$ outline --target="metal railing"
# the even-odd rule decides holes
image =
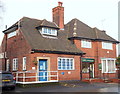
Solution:
[[[39,83],[52,82],[58,82],[58,71],[26,71],[22,72],[18,71],[19,72],[13,72],[13,74],[16,79],[16,83],[25,84]],[[47,75],[41,75],[43,76],[38,75],[41,73],[45,73]],[[45,80],[41,80],[41,78],[43,79],[47,79]]]

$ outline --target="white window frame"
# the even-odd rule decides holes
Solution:
[[[26,68],[27,58],[25,57],[23,57],[23,68],[21,69],[26,70]]]
[[[16,31],[12,31],[14,32],[11,32],[7,34],[7,38],[12,38],[10,37],[16,36]]]
[[[13,61],[13,71],[17,71],[18,69],[18,58],[14,58]]]
[[[69,58],[62,57],[58,57],[58,61],[57,59],[58,63],[57,64],[58,70],[71,70],[75,70],[74,59],[75,58]],[[72,59],[73,63],[72,61],[72,69],[68,68],[70,69],[67,69],[68,65],[67,67],[67,61],[66,63],[67,59],[69,59],[69,61]],[[61,58],[63,62],[63,59],[65,59],[65,69],[63,69],[62,62],[61,64],[61,69],[59,69],[60,65],[59,67],[59,61]],[[70,61],[69,63],[69,65],[70,65]],[[69,67],[70,67],[70,66],[69,66]]]
[[[6,66],[6,71],[9,71],[9,66],[10,68],[9,63],[9,59],[7,59]]]
[[[50,35],[57,36],[57,30],[52,28],[42,27],[42,34]],[[46,31],[45,32],[45,30],[46,30]]]
[[[114,58],[103,58],[101,59],[102,67],[102,73],[116,73],[116,64],[115,63],[116,59]],[[108,60],[110,60],[110,62],[115,61],[113,62],[114,64],[113,63],[114,71],[109,71],[109,67]],[[106,71],[104,71],[104,67],[105,68],[103,63],[106,63]],[[104,61],[106,62],[103,62]],[[111,67],[111,66],[110,65],[110,67]]]
[[[113,48],[113,44],[110,42],[102,42],[102,49],[107,49],[112,50]]]
[[[81,47],[84,48],[92,48],[92,41],[90,40],[81,40]]]

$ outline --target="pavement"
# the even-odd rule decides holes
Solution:
[[[36,92],[107,92],[115,94],[115,93],[120,94],[120,84],[116,83],[92,83],[76,82],[61,82],[61,83],[53,85],[48,85],[41,87],[42,86],[38,87],[40,86],[36,87],[31,87],[33,86],[24,88],[22,87],[15,87],[17,88],[13,91],[9,90],[4,90],[3,93],[13,93],[11,94],[16,93],[31,92],[31,93]]]

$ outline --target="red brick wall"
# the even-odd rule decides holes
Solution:
[[[12,68],[13,58],[18,58],[18,71],[22,71],[22,65],[23,67],[22,63],[23,61],[22,59],[25,55],[27,58],[27,71],[30,70],[32,70],[32,67],[36,67],[37,70],[37,65],[36,65],[33,63],[34,57],[50,57],[50,71],[58,71],[59,79],[60,80],[80,80],[80,56],[70,55],[53,54],[41,53],[34,53],[32,54],[30,53],[31,49],[29,46],[29,45],[25,39],[21,32],[20,32],[18,36],[18,34],[15,36],[8,39],[7,40],[7,56],[9,60],[10,64],[10,71],[12,71]],[[75,70],[68,70],[70,71],[66,70],[64,71],[62,70],[58,70],[57,63],[58,62],[57,59],[59,57],[67,57],[74,58],[75,66]],[[60,73],[62,72],[66,73],[63,75]],[[68,72],[71,72],[71,74],[68,74]],[[3,45],[5,42],[4,40],[4,42]],[[3,47],[5,47],[4,45]]]
[[[22,64],[21,66],[22,62],[22,57],[25,56],[29,57],[30,50],[31,50],[27,42],[21,32],[18,32],[20,33],[15,36],[7,39],[7,59],[9,59],[10,65],[10,69],[12,72],[12,68],[13,58],[18,58],[18,67],[19,65],[18,69],[21,70],[22,68]],[[6,40],[5,42],[5,38],[4,36],[3,47],[3,51],[4,53],[5,44]],[[3,61],[4,63],[4,60]],[[4,68],[4,65],[3,66]]]
[[[6,36],[4,36],[4,37],[1,44],[1,52],[4,53],[5,51],[6,38]],[[5,58],[1,59],[2,67],[3,72],[5,69],[5,59],[3,59]]]
[[[102,49],[102,42],[100,42],[92,41],[92,48],[82,48],[81,45],[81,40],[74,40],[75,45],[76,43],[77,48],[81,50],[86,53],[83,57],[86,58],[91,58],[95,59],[94,65],[95,63],[94,68],[95,66],[95,77],[98,77],[100,74],[100,72],[98,68],[98,64],[101,63],[101,58],[116,58],[116,44],[113,44],[113,50]],[[115,75],[111,74],[109,75],[113,76]],[[106,52],[109,51],[109,53]]]
[[[31,64],[32,65],[28,65],[32,67],[30,69],[31,71],[33,65],[34,68],[35,66],[37,70],[37,65],[36,65],[33,63],[32,62],[34,59],[34,57],[50,57],[50,71],[58,71],[59,79],[60,80],[80,80],[80,56],[71,55],[67,55],[55,54],[39,53],[33,53],[35,54],[31,54],[31,62],[30,60]],[[58,70],[57,64],[58,62],[58,57],[59,57],[74,58],[75,70]],[[64,75],[61,74],[61,72],[64,72]],[[68,74],[68,72],[71,72],[71,74]]]

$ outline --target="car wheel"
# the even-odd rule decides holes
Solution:
[[[10,90],[15,90],[15,86],[10,88],[12,89]]]

